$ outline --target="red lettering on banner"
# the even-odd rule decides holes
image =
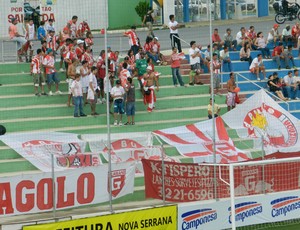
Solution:
[[[74,204],[74,192],[70,193],[67,194],[67,198],[65,201],[65,182],[66,178],[65,176],[63,177],[58,177],[57,180],[57,208],[61,208],[71,206],[75,205]]]
[[[52,11],[52,8],[50,7],[42,7],[42,11],[46,11],[47,12]]]
[[[53,187],[52,180],[51,178],[47,178],[39,181],[39,182],[37,185],[37,207],[41,210],[47,210],[52,208],[53,206]]]
[[[10,183],[1,183],[0,186],[0,213],[1,215],[6,214],[10,214],[14,213],[14,210],[12,202],[11,191]]]
[[[50,19],[52,19],[55,23],[56,19],[55,21],[55,17],[54,13],[51,13],[47,14],[42,14],[41,17],[41,21],[44,21],[45,22],[49,20]]]
[[[86,173],[79,176],[77,183],[77,199],[78,203],[82,204],[86,204],[92,202],[95,196],[95,178],[94,174],[90,173]],[[86,198],[85,195],[85,191],[86,193]]]
[[[11,7],[11,12],[19,12],[23,13],[23,8],[21,7]]]
[[[23,180],[25,181],[21,181],[16,187],[16,209],[20,212],[27,212],[34,208],[34,193],[30,193],[28,194],[23,190],[28,189],[34,189],[35,187],[35,186],[34,182],[27,180]],[[25,202],[23,202],[23,194],[25,194]]]
[[[24,21],[24,15],[22,14],[9,14],[8,17],[8,22],[11,23],[11,19],[13,18],[17,18],[16,19],[18,23],[23,23]]]

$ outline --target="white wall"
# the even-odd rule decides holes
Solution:
[[[168,25],[169,21],[169,15],[174,14],[175,14],[175,9],[174,0],[164,0],[163,5],[164,16],[163,19],[164,24]]]

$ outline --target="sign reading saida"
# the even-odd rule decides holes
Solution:
[[[91,230],[126,230],[141,229],[162,230],[160,229],[168,230],[172,230],[177,229],[177,210],[176,206],[168,206],[166,207],[155,208],[128,212],[101,216],[90,218],[79,219],[70,221],[59,222],[55,223],[39,225],[29,226],[24,226],[22,230],[74,230],[78,229]]]

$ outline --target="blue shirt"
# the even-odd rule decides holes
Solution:
[[[38,40],[42,41],[43,40],[42,35],[45,39],[46,37],[46,29],[45,31],[44,27],[40,26],[38,29]]]

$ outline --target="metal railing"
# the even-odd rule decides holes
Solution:
[[[289,103],[283,100],[277,96],[273,94],[266,89],[257,84],[251,80],[247,78],[241,74],[239,73],[234,74],[239,76],[248,82],[252,83],[252,84],[261,89],[262,89],[268,94],[272,97],[274,97],[280,101],[286,104],[287,106],[287,110],[290,111],[290,108]],[[238,85],[238,78],[237,76],[236,81],[237,87]]]
[[[172,46],[174,43],[174,37],[181,41],[189,46],[191,45],[183,39],[175,35],[172,35]]]

